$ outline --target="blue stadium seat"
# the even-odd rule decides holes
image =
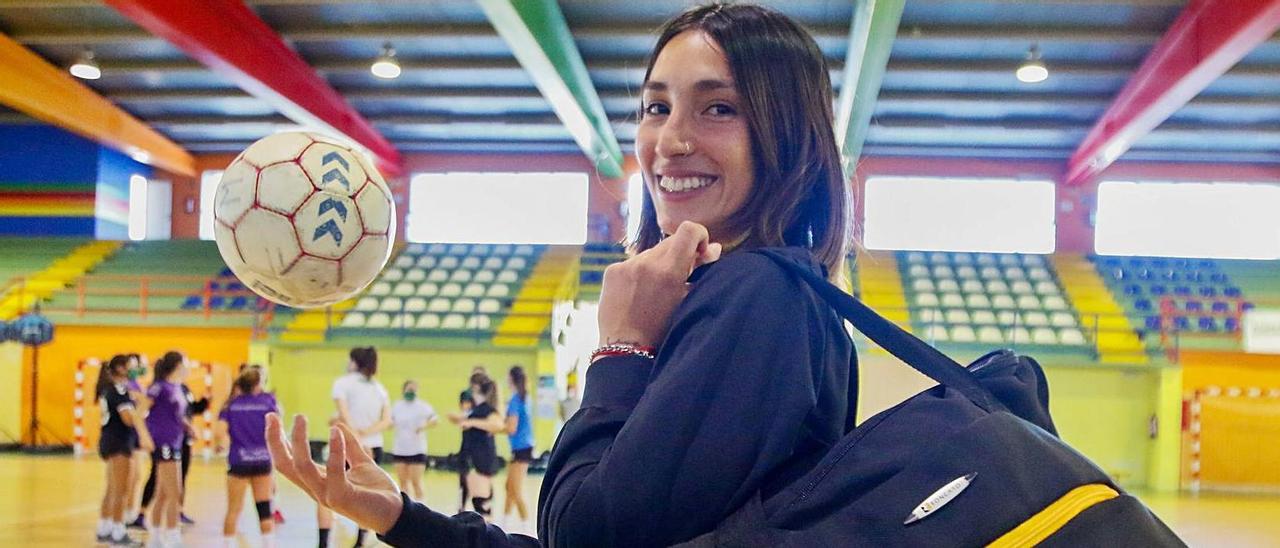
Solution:
[[[1227,313],[1230,309],[1230,303],[1223,301],[1214,301],[1211,307],[1212,312],[1217,313]]]
[[[1174,325],[1175,329],[1182,331],[1191,331],[1191,323],[1188,317],[1184,316],[1176,316],[1174,319]]]
[[[1240,324],[1238,319],[1234,317],[1227,317],[1224,322],[1224,330],[1228,332],[1235,332],[1240,330]]]
[[[1135,309],[1142,311],[1148,311],[1152,310],[1152,304],[1150,300],[1145,298],[1139,298],[1134,301]]]
[[[1174,289],[1174,294],[1178,296],[1190,296],[1192,293],[1190,286],[1176,286]]]
[[[1203,297],[1207,297],[1209,298],[1216,297],[1217,293],[1216,289],[1212,286],[1201,286],[1199,289],[1199,295]]]
[[[1154,296],[1162,296],[1167,294],[1167,290],[1166,286],[1158,284],[1152,284],[1147,289],[1150,294]]]
[[[182,303],[181,308],[187,310],[198,309],[202,307],[202,299],[200,296],[192,295],[193,296],[188,296],[186,300]]]
[[[226,302],[226,298],[222,296],[212,296],[209,302],[209,307],[212,309],[218,309],[223,307]]]
[[[1225,284],[1227,281],[1227,275],[1222,273],[1212,273],[1209,280],[1213,283],[1221,284]]]
[[[1203,311],[1203,303],[1198,300],[1189,300],[1185,302],[1185,310],[1189,312],[1199,312]]]
[[[1231,298],[1238,298],[1242,296],[1242,292],[1240,288],[1235,286],[1229,286],[1223,289],[1223,296]]]
[[[1131,296],[1140,296],[1143,294],[1142,287],[1137,284],[1127,284],[1124,288],[1124,294]]]
[[[244,296],[237,296],[232,298],[227,307],[228,310],[241,310],[247,307],[248,303],[248,297]]]
[[[1161,318],[1158,316],[1145,316],[1145,326],[1148,330],[1152,330],[1157,331],[1161,329]]]
[[[1198,327],[1200,331],[1209,332],[1214,332],[1218,331],[1218,327],[1214,318],[1207,316],[1202,316],[1198,318]]]

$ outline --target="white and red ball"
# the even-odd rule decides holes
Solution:
[[[288,132],[268,136],[252,144],[225,169],[214,202],[215,236],[220,253],[232,272],[248,287],[261,296],[279,304],[301,308],[319,307],[335,303],[357,294],[375,278],[390,257],[395,231],[395,210],[390,189],[364,154],[339,141],[312,133]]]

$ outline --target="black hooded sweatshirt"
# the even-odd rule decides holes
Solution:
[[[654,362],[631,356],[605,357],[590,365],[581,409],[565,425],[553,449],[540,494],[537,538],[506,533],[469,511],[450,518],[405,497],[401,515],[382,539],[393,546],[659,546],[682,542],[715,529],[716,525],[758,492],[766,499],[812,468],[854,423],[856,380],[850,374],[855,353],[842,319],[802,281],[761,254],[739,251],[698,269],[690,276],[691,291],[677,309]],[[825,272],[808,249],[779,248],[788,257],[825,277]]]

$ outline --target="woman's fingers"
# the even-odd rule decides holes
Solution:
[[[266,439],[269,452],[276,469],[296,484],[293,460],[286,442],[280,417],[275,413],[269,413],[266,418]]]
[[[331,507],[341,511],[345,506],[341,503],[347,500],[345,496],[350,489],[347,478],[347,446],[343,433],[336,427],[330,427],[330,455],[326,465],[326,482],[327,502]],[[359,448],[355,447],[355,453],[360,453]]]
[[[293,421],[291,453],[296,456],[294,463],[295,472],[303,487],[313,495],[321,504],[326,504],[324,493],[324,478],[318,465],[311,461],[308,441],[306,435],[306,417],[298,413]]]
[[[344,439],[344,444],[352,450],[348,452],[351,468],[361,464],[372,464],[376,466],[377,464],[372,458],[369,452],[365,451],[359,440],[360,439],[350,427],[344,424],[338,425],[339,431]]]

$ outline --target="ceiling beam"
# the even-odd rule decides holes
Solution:
[[[1107,110],[1090,131],[1067,163],[1063,181],[1067,185],[1083,184],[1095,178],[1141,138],[1149,133],[1280,28],[1280,0],[1192,0],[1153,49]]]
[[[587,156],[591,159],[600,173],[608,178],[623,177],[621,148],[609,122],[603,106],[565,19],[556,0],[479,0],[479,4],[496,30],[506,41],[516,58],[524,68]]]
[[[856,0],[849,35],[849,42],[835,115],[835,129],[837,142],[841,149],[844,170],[847,175],[852,175],[864,144],[883,78],[906,0]]]
[[[166,0],[105,0],[113,7],[142,27],[165,39],[214,71],[226,77],[251,94],[268,102],[280,112],[302,125],[320,128],[345,137],[369,151],[382,171],[391,177],[403,170],[399,153],[375,128],[356,111],[264,22],[239,0],[202,0],[198,2],[174,2]]]
[[[118,107],[69,75],[64,69],[53,65],[8,37],[0,33],[0,83],[0,102],[35,119],[50,123],[128,154],[136,160],[179,174],[191,176],[196,174],[194,159],[186,150]]]

